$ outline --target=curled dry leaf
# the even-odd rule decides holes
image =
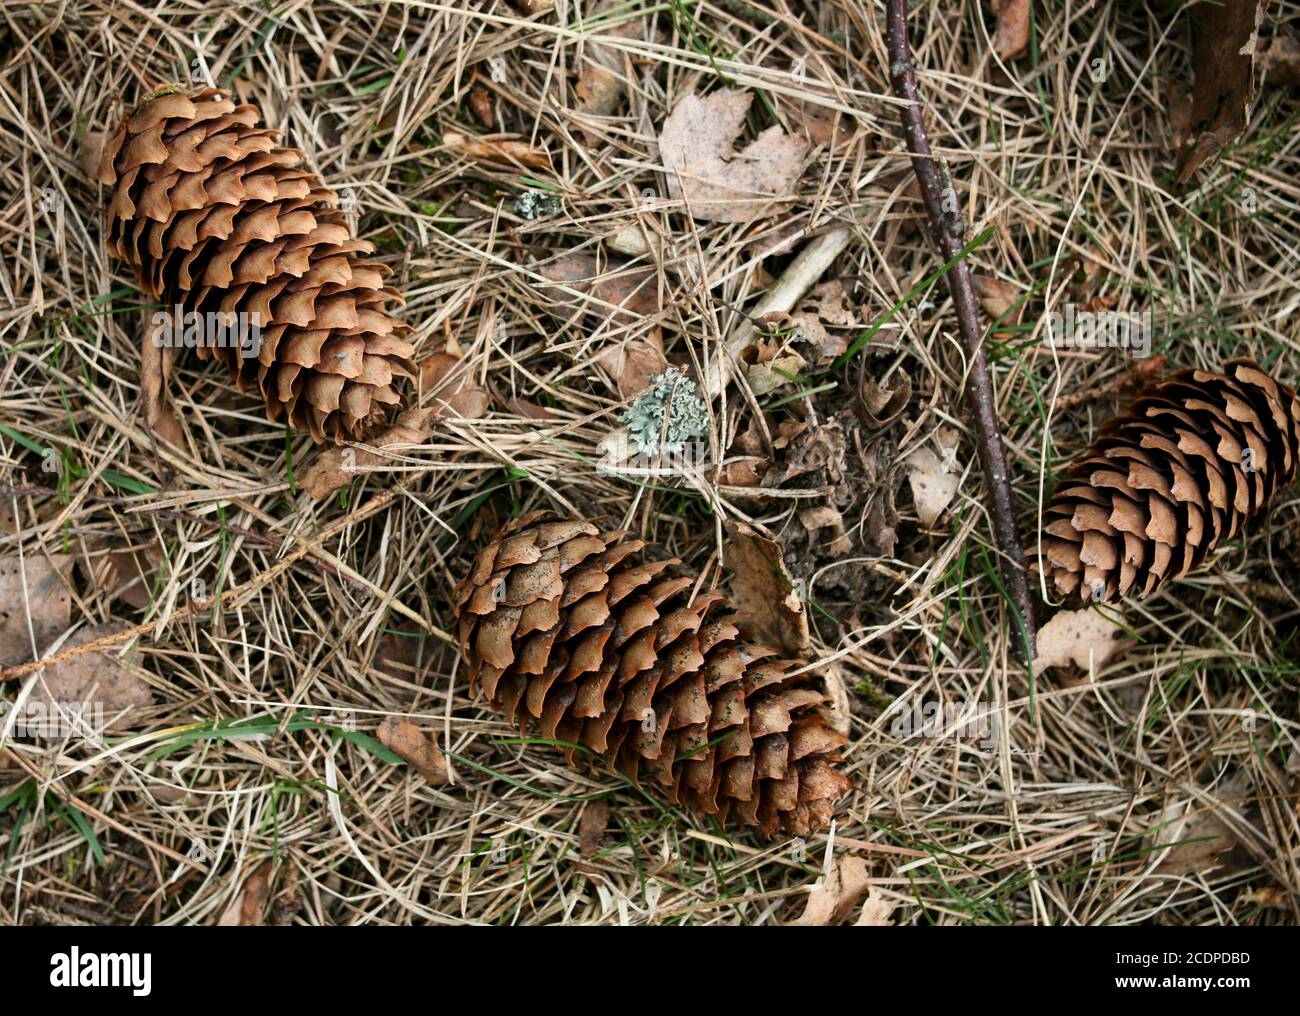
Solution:
[[[799,514],[801,524],[811,533],[824,529],[832,529],[831,539],[827,551],[836,557],[848,555],[852,550],[852,540],[846,534],[841,512],[829,505],[821,505],[802,510]]]
[[[959,475],[949,470],[943,460],[928,447],[921,447],[914,450],[905,460],[908,471],[908,476],[918,517],[925,526],[932,526],[952,501],[958,489],[960,481]]]
[[[992,0],[991,6],[997,17],[997,21],[993,41],[994,50],[1001,59],[1005,61],[1014,59],[1024,53],[1030,42],[1030,0]]]
[[[435,743],[410,721],[391,716],[384,719],[377,729],[376,736],[381,743],[402,758],[431,784],[440,785],[447,783],[451,777],[447,759]]]
[[[1256,78],[1255,61],[1266,0],[1222,0],[1216,3],[1200,3],[1192,7],[1192,60],[1194,77],[1191,116],[1193,135],[1181,153],[1175,183],[1184,187],[1202,166],[1214,158],[1244,130],[1255,95]]]
[[[46,667],[36,682],[27,701],[28,709],[39,703],[53,723],[56,706],[76,705],[86,722],[93,722],[95,734],[116,733],[130,729],[137,723],[139,711],[153,705],[151,688],[129,665],[129,656],[124,658],[112,653],[89,652]],[[67,639],[59,649],[70,649],[125,631],[129,626],[121,621],[84,627]],[[86,714],[87,703],[95,710],[93,715]],[[104,726],[99,727],[100,709]]]
[[[853,119],[835,110],[813,102],[795,101],[795,111],[786,118],[792,129],[805,136],[812,147],[817,148],[824,146],[834,152],[842,150],[844,146],[863,136],[857,129]]]
[[[65,555],[38,556],[27,553],[21,560],[16,554],[0,557],[0,667],[7,667],[37,659],[69,626],[71,614],[71,597],[69,580],[74,559]]]
[[[853,406],[856,415],[867,426],[874,429],[880,429],[886,427],[900,416],[910,403],[912,392],[911,380],[903,374],[898,380],[894,389],[883,389],[874,378],[867,379],[864,385],[860,383],[859,391],[855,396]]]
[[[686,200],[690,214],[696,219],[721,222],[749,222],[770,212],[781,202],[792,199],[791,192],[800,175],[808,149],[807,141],[787,134],[778,126],[769,127],[739,153],[733,147],[743,128],[753,96],[747,92],[724,87],[706,97],[691,94],[682,99],[664,122],[659,138],[660,155],[665,169],[669,196]]]
[[[1072,664],[1089,671],[1101,667],[1117,648],[1122,629],[1097,609],[1060,610],[1037,631],[1036,666],[1042,668]]]
[[[443,143],[453,155],[476,161],[539,169],[550,169],[550,160],[546,152],[535,149],[525,142],[504,138],[474,136],[458,131],[448,131],[443,134]]]
[[[310,496],[318,500],[326,498],[355,478],[358,473],[382,466],[389,459],[380,453],[349,446],[326,448],[299,477],[298,486]],[[437,411],[428,407],[405,410],[389,429],[380,434],[373,442],[376,447],[424,443],[430,435]]]
[[[590,858],[599,852],[607,830],[610,811],[608,800],[603,797],[590,800],[584,805],[579,822],[579,835],[580,855],[585,858]]]
[[[811,889],[803,915],[791,923],[797,926],[826,926],[838,924],[848,916],[870,886],[869,869],[865,859],[852,855],[846,855],[834,860],[829,874],[822,879]]]
[[[744,522],[727,521],[727,542],[724,548],[725,564],[734,571],[731,582],[732,600],[736,607],[734,622],[748,640],[774,646],[790,657],[804,656],[810,651],[811,641],[808,617],[794,581],[785,565],[780,546]]]

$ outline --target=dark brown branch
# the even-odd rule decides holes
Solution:
[[[1031,662],[1036,642],[1032,603],[1026,579],[1023,547],[1013,511],[1006,454],[1000,431],[971,274],[964,257],[949,270],[946,277],[958,316],[959,328],[969,361],[965,394],[972,414],[985,478],[992,494],[992,512],[996,541],[1002,555],[1001,570],[1013,609],[1020,615],[1025,630],[1012,633],[1019,657],[1027,664]],[[907,142],[940,254],[945,262],[956,258],[964,246],[965,225],[956,193],[947,178],[941,183],[926,133],[907,32],[907,0],[887,0],[887,41],[891,82],[895,93],[907,103],[901,114]]]

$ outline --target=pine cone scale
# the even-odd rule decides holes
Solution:
[[[235,103],[213,88],[186,94],[175,88],[154,94],[124,119],[104,149],[98,178],[113,189],[108,207],[107,248],[135,269],[142,287],[170,309],[179,304],[186,312],[257,315],[264,341],[256,356],[246,356],[237,345],[195,347],[200,359],[221,359],[243,391],[255,387],[266,401],[268,420],[286,419],[308,430],[315,440],[363,439],[387,422],[390,407],[402,404],[401,385],[414,374],[408,326],[392,317],[387,308],[402,299],[385,281],[389,268],[363,258],[374,246],[353,238],[333,192],[303,165],[301,152],[276,146],[277,132],[257,127],[259,116],[254,106]]]
[[[802,834],[825,825],[848,783],[833,766],[846,739],[828,728],[820,710],[825,696],[804,679],[788,677],[797,662],[776,659],[773,650],[743,645],[736,627],[717,614],[726,604],[720,593],[694,590],[694,578],[663,573],[681,564],[676,560],[638,560],[645,543],[623,532],[602,532],[588,523],[532,516],[517,521],[479,554],[457,592],[457,637],[470,668],[470,678],[509,723],[536,724],[545,737],[585,747],[611,771],[662,788],[673,801],[771,832]]]
[[[1293,481],[1300,456],[1300,405],[1293,392],[1248,360],[1225,364],[1224,374],[1189,369],[1143,393],[1129,411],[1108,422],[1087,452],[1071,466],[1044,513],[1042,569],[1052,579],[1056,594],[1106,602],[1133,592],[1143,596],[1200,565],[1224,538],[1234,538],[1248,518],[1265,510],[1278,491]]]

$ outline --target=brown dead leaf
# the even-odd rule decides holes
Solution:
[[[804,913],[791,924],[797,926],[828,926],[838,924],[846,918],[870,886],[869,869],[866,860],[853,855],[844,855],[833,862],[829,875],[818,881],[809,894]]]
[[[96,554],[89,562],[79,559],[79,570],[92,585],[137,610],[146,609],[150,602],[150,593],[158,579],[164,552],[157,539],[150,537],[127,542],[104,543],[110,549]]]
[[[152,692],[148,684],[129,665],[129,656],[122,658],[113,653],[89,652],[48,666],[37,680],[27,701],[28,707],[40,705],[47,716],[54,717],[56,706],[91,704],[97,710],[102,710],[103,728],[96,727],[96,733],[119,733],[132,728],[138,720],[138,712],[152,705]],[[83,627],[64,642],[60,650],[74,648],[126,630],[129,626],[122,621]]]
[[[358,472],[380,467],[389,460],[382,454],[351,446],[332,446],[321,451],[298,478],[298,486],[310,496],[318,500],[326,498],[355,478]],[[414,408],[404,411],[390,428],[372,440],[373,445],[379,448],[396,445],[417,445],[427,441],[439,411],[434,408]]]
[[[140,344],[139,375],[142,401],[147,428],[156,438],[182,449],[182,430],[169,394],[170,374],[175,351],[171,346],[160,347],[155,345],[150,329],[146,329]]]
[[[853,406],[855,414],[867,426],[873,429],[880,429],[887,426],[900,416],[910,403],[912,392],[912,386],[909,378],[905,375],[900,375],[894,388],[888,390],[881,387],[874,378],[867,379],[854,399]]]
[[[972,281],[980,305],[991,321],[997,323],[1001,326],[995,335],[1003,339],[1015,337],[1014,326],[1018,326],[1021,322],[1024,310],[1024,303],[1016,304],[1023,294],[1017,286],[999,279],[978,274],[973,276]]]
[[[895,909],[895,905],[884,898],[882,894],[872,885],[868,888],[867,897],[863,904],[856,926],[873,926],[878,927],[893,926],[894,922],[890,918]]]
[[[736,487],[758,487],[769,466],[769,461],[763,456],[745,456],[731,459],[724,464],[721,481],[724,485]]]
[[[725,564],[733,570],[731,582],[732,601],[736,606],[735,623],[747,639],[777,647],[787,656],[798,657],[808,653],[811,646],[809,623],[803,602],[785,565],[780,547],[774,541],[747,524],[730,520],[726,524],[727,540],[724,550]]]
[[[494,95],[481,83],[476,83],[471,87],[468,99],[468,103],[470,110],[479,124],[490,131],[497,126]]]
[[[704,98],[693,94],[684,97],[664,122],[659,138],[660,155],[666,171],[669,196],[686,201],[690,214],[698,220],[748,223],[774,210],[778,204],[793,199],[792,191],[800,175],[808,149],[807,141],[787,134],[778,126],[769,127],[737,154],[733,147],[743,128],[753,96],[747,92],[724,87]]]
[[[391,716],[384,719],[377,729],[376,735],[381,743],[406,761],[432,785],[446,784],[450,778],[450,769],[446,758],[437,745],[412,722]]]
[[[1100,667],[1114,653],[1123,630],[1096,609],[1060,610],[1038,630],[1035,665],[1039,669],[1073,664],[1087,671]]]
[[[489,394],[480,388],[468,374],[453,380],[453,371],[462,361],[448,353],[435,353],[420,362],[418,386],[422,401],[430,405],[407,409],[396,418],[393,425],[369,441],[377,448],[399,445],[418,445],[427,441],[439,420],[476,419],[486,414],[492,402]],[[299,487],[314,499],[324,499],[354,479],[357,473],[382,466],[389,459],[382,454],[351,446],[334,446],[322,450],[298,479]]]
[[[1300,40],[1289,34],[1279,34],[1267,39],[1260,40],[1257,56],[1257,62],[1266,83],[1287,86],[1300,85]]]
[[[904,460],[908,470],[908,476],[918,517],[925,526],[932,526],[952,501],[958,490],[960,479],[958,474],[949,470],[939,456],[929,448],[924,446],[916,449]]]
[[[539,420],[548,420],[559,419],[560,415],[548,408],[532,401],[512,397],[507,403],[507,408],[516,415],[530,419]]]
[[[443,144],[453,155],[476,161],[539,169],[550,169],[550,162],[548,153],[534,149],[528,143],[507,138],[475,136],[458,131],[446,131],[443,135]]]
[[[661,329],[655,328],[645,335],[628,339],[602,349],[595,357],[595,361],[614,378],[619,393],[625,398],[631,398],[651,387],[653,377],[664,373],[667,368],[667,360],[664,350]]]
[[[1181,154],[1175,183],[1184,187],[1202,166],[1213,159],[1245,129],[1255,96],[1255,53],[1267,0],[1222,0],[1216,3],[1199,3],[1191,9],[1192,28],[1193,98],[1191,116],[1193,135]]]
[[[377,637],[371,661],[371,669],[379,674],[407,684],[414,682],[417,676],[416,669],[420,663],[423,632],[409,625],[403,625],[392,630],[382,631]]]
[[[622,259],[598,259],[592,255],[570,252],[537,267],[537,271],[550,281],[563,284],[565,288],[547,287],[546,292],[554,300],[547,309],[561,321],[581,312],[595,322],[605,322],[622,329],[642,324],[660,311],[657,275],[653,269],[642,267],[629,268]],[[634,327],[628,337],[602,348],[594,360],[613,377],[621,395],[627,399],[650,387],[650,378],[667,369],[661,329],[655,327],[643,331]]]
[[[603,842],[608,824],[610,809],[608,800],[602,797],[590,800],[584,805],[579,822],[579,835],[580,853],[582,857],[589,858],[598,853]]]
[[[753,394],[760,398],[794,381],[806,365],[806,361],[796,353],[789,351],[783,354],[746,366],[746,380]]]
[[[826,479],[836,484],[844,477],[847,448],[847,438],[839,421],[828,420],[813,429],[806,422],[784,421],[778,426],[778,435],[773,441],[773,450],[784,453],[779,457],[780,466],[769,471],[763,481],[763,487],[775,487],[806,474],[824,470]]]
[[[867,514],[865,526],[866,536],[880,551],[884,557],[893,558],[897,544],[897,516],[882,497],[877,497],[872,502]]]
[[[1012,60],[1024,53],[1030,42],[1030,0],[991,0],[992,9],[998,19],[993,39],[994,50],[1002,61]]]
[[[272,871],[272,862],[268,859],[261,862],[250,874],[241,891],[228,906],[217,921],[217,926],[264,926],[266,905],[270,892],[270,878]]]
[[[538,287],[549,299],[547,311],[562,321],[581,311],[596,321],[608,320],[619,326],[629,325],[641,318],[656,315],[661,307],[655,270],[647,267],[627,267],[628,262],[617,258],[600,259],[590,254],[568,252],[536,267],[536,271],[549,281],[563,285]]]
[[[40,556],[28,554],[21,559],[16,555],[0,556],[0,667],[7,667],[37,659],[69,627],[71,614],[71,595],[68,583],[74,559],[65,555]]]
[[[815,305],[817,315],[822,322],[831,327],[853,327],[856,323],[856,316],[850,299],[841,280],[833,279],[819,285],[812,290],[809,301]]]
[[[851,118],[837,110],[815,103],[795,100],[793,113],[785,117],[792,129],[805,136],[812,148],[825,146],[832,151],[838,150],[862,136]]]
[[[1169,800],[1153,824],[1155,847],[1169,847],[1156,863],[1155,871],[1164,874],[1178,875],[1207,874],[1230,863],[1229,855],[1239,843],[1238,837],[1213,804],[1197,799]],[[1209,795],[1224,808],[1241,815],[1246,813],[1252,791],[1250,775],[1246,770],[1238,770],[1223,780]]]
[[[602,27],[598,34],[586,35],[583,39],[583,67],[576,88],[583,112],[598,116],[608,116],[616,110],[626,90],[627,84],[626,70],[627,58],[618,47],[600,42],[600,38],[630,39],[641,35],[640,19],[630,19]],[[591,18],[598,18],[623,4],[623,0],[604,0],[592,9]]]
[[[101,160],[104,143],[107,139],[107,132],[96,130],[87,130],[83,136],[79,161],[79,165],[85,177],[95,183],[98,179],[98,167]]]

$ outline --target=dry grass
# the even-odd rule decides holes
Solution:
[[[707,821],[665,812],[613,780],[568,772],[552,748],[510,743],[511,730],[473,701],[447,641],[449,591],[491,521],[536,505],[609,513],[722,581],[720,518],[754,518],[782,538],[794,574],[811,582],[817,653],[842,664],[853,700],[850,794],[833,849],[865,857],[897,923],[1292,923],[1297,917],[1298,503],[1294,493],[1205,570],[1125,614],[1133,642],[1095,674],[1029,676],[1015,661],[990,550],[985,492],[968,434],[956,452],[966,475],[951,511],[929,530],[917,521],[900,460],[943,425],[960,427],[961,349],[944,288],[907,296],[936,266],[921,234],[890,106],[879,3],[661,3],[614,42],[634,68],[630,100],[605,119],[576,113],[575,81],[604,27],[580,29],[589,3],[528,20],[506,3],[78,2],[5,4],[0,12],[0,424],[0,481],[16,535],[0,535],[0,556],[72,555],[73,624],[151,623],[119,663],[147,680],[155,704],[106,747],[18,738],[0,750],[0,922],[211,923],[240,901],[246,881],[269,875],[268,920],[292,923],[777,923],[798,915],[822,865],[824,839],[801,860],[788,843],[725,837]],[[1114,393],[1057,408],[1058,397],[1102,389],[1131,367],[1114,349],[1056,355],[1043,344],[1043,307],[1068,301],[1073,257],[1099,262],[1095,293],[1158,315],[1157,350],[1182,367],[1249,352],[1290,380],[1300,376],[1294,239],[1300,226],[1300,105],[1287,89],[1266,88],[1249,131],[1191,193],[1172,195],[1171,98],[1189,75],[1185,24],[1128,4],[1039,5],[1034,53],[1002,67],[991,53],[987,4],[922,2],[911,16],[931,132],[970,215],[974,269],[1030,292],[1023,325],[1002,331],[992,354],[1019,511],[1027,533],[1058,463],[1080,450],[1121,398]],[[431,439],[321,504],[292,487],[317,450],[273,425],[210,364],[183,362],[174,392],[193,446],[186,456],[155,447],[141,419],[135,365],[143,299],[99,241],[103,196],[81,167],[88,132],[106,130],[143,90],[196,68],[260,107],[333,186],[355,195],[361,234],[374,239],[405,290],[422,357],[457,344],[471,373],[495,398],[485,418],[439,424]],[[646,487],[599,474],[597,445],[626,406],[594,354],[663,327],[670,359],[704,362],[789,259],[755,257],[751,242],[797,218],[816,232],[847,225],[852,240],[826,277],[844,279],[862,327],[904,304],[832,388],[772,409],[766,421],[838,414],[863,373],[888,388],[908,376],[914,397],[900,420],[851,454],[854,490],[838,492],[854,551],[844,560],[804,533],[798,510],[837,496],[813,473],[755,501],[715,480]],[[751,126],[838,114],[856,137],[813,158],[794,207],[761,225],[695,223],[665,193],[654,133],[679,97],[722,80],[766,94]],[[558,292],[539,283],[538,265],[573,249],[606,257],[608,236],[637,217],[667,241],[653,255],[663,311],[632,325],[550,313]],[[993,704],[1003,733],[991,752],[958,737],[900,739],[886,706],[900,696]],[[499,131],[549,152],[554,172],[487,165],[449,152],[445,132],[485,132],[467,104],[473,83],[490,92]],[[411,717],[458,757],[453,785],[433,787],[363,739],[389,714]],[[86,576],[111,539],[164,546],[151,601],[137,610]],[[1180,837],[1223,836],[1218,863],[1170,863],[1151,837],[1188,807],[1195,815]],[[722,451],[754,420],[755,401],[737,381],[715,405],[712,439]],[[600,854],[578,856],[577,819],[590,796],[608,795],[612,819]],[[563,195],[563,211],[530,223],[511,210],[528,177]],[[897,505],[898,544],[888,556],[871,539],[874,503]],[[197,580],[231,594],[216,611],[185,612]],[[76,469],[55,486],[32,445],[59,451]],[[517,400],[550,408],[544,420],[521,414]]]

